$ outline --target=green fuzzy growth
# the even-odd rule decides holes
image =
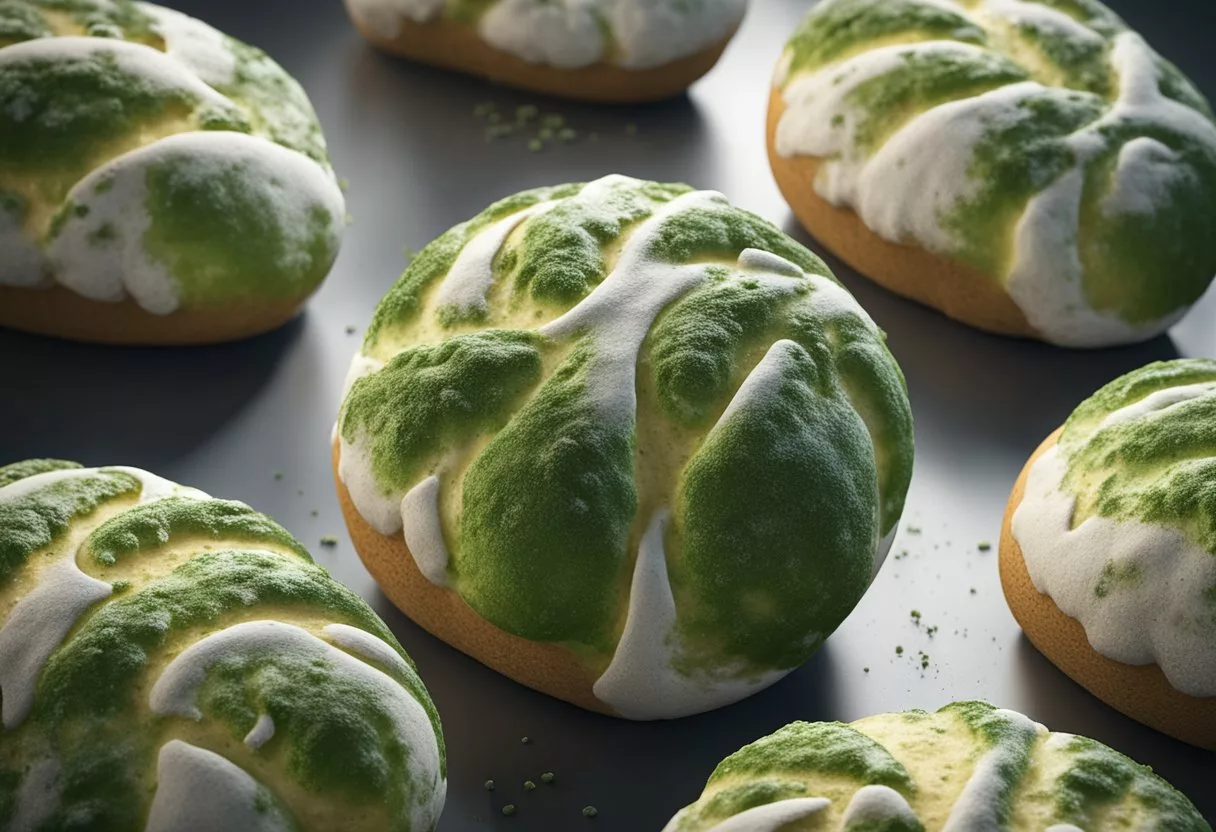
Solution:
[[[266,648],[231,652],[210,668],[199,694],[199,707],[205,717],[214,717],[227,725],[233,738],[239,740],[252,729],[263,712],[273,718],[275,733],[272,742],[279,748],[286,744],[286,771],[308,791],[347,800],[351,805],[386,804],[393,832],[409,832],[416,785],[410,778],[408,764],[412,751],[399,737],[394,716],[376,688],[312,655]]]
[[[378,305],[365,336],[364,351],[371,354],[379,343],[386,330],[393,331],[413,321],[419,311],[423,294],[435,283],[446,275],[464,246],[480,232],[494,223],[540,202],[566,198],[582,189],[581,183],[553,188],[543,188],[521,192],[495,203],[472,219],[449,230],[429,244],[414,257],[402,275]]]
[[[1176,65],[1162,57],[1156,55],[1156,64],[1159,77],[1159,89],[1162,95],[1200,112],[1211,120],[1215,119],[1210,104],[1204,96]]]
[[[835,279],[823,261],[764,218],[732,205],[724,199],[717,199],[709,206],[700,206],[695,210],[682,211],[667,217],[655,234],[645,254],[661,261],[675,264],[712,258],[734,261],[745,249],[752,248],[772,253],[793,263],[805,272]]]
[[[627,227],[650,216],[658,206],[690,190],[689,186],[622,179],[607,189],[597,188],[594,196],[583,193],[571,197],[528,223],[519,247],[518,265],[515,274],[515,292],[529,292],[535,300],[570,305],[582,298],[607,275],[602,248],[619,238]]]
[[[1028,79],[1026,71],[1008,59],[992,51],[975,52],[960,49],[905,53],[901,65],[895,69],[858,85],[847,97],[847,104],[865,114],[853,130],[855,145],[869,155],[909,120],[923,112],[949,101],[974,96],[999,87]]]
[[[459,336],[437,344],[420,345],[397,354],[382,370],[358,380],[347,397],[341,421],[343,437],[351,443],[367,436],[371,442],[373,469],[378,484],[386,493],[411,487],[431,471],[426,464],[442,457],[448,450],[466,445],[474,436],[495,431],[505,425],[521,397],[540,383],[541,369],[540,335],[522,331],[491,330]]]
[[[132,731],[127,723],[125,731],[113,724],[94,724],[88,732],[74,737],[61,737],[59,745],[63,769],[58,779],[62,789],[55,797],[51,814],[38,828],[68,832],[126,832],[142,828],[146,808],[140,780],[147,767],[154,767],[156,750],[147,735]]]
[[[0,174],[21,175],[52,172],[69,186],[105,156],[107,146],[136,135],[145,125],[163,119],[188,117],[199,102],[194,92],[168,85],[163,80],[149,76],[135,75],[121,69],[112,51],[103,50],[73,58],[29,56],[22,60],[6,62],[0,74]]]
[[[1098,0],[1034,0],[1037,4],[1057,10],[1082,23],[1108,39],[1127,29],[1126,25],[1118,15]]]
[[[1024,719],[1012,719],[990,704],[980,701],[954,702],[940,709],[938,714],[951,714],[959,719],[991,749],[998,784],[996,792],[988,798],[996,810],[996,817],[1002,829],[1006,827],[1012,814],[1012,803],[1020,783],[1030,767],[1032,754],[1039,736],[1034,724]]]
[[[146,173],[146,209],[152,221],[142,240],[149,259],[165,265],[180,286],[183,307],[227,306],[241,299],[279,301],[302,299],[324,279],[337,255],[339,240],[330,211],[320,201],[309,205],[304,223],[286,223],[279,205],[293,184],[250,176],[246,161],[209,159],[204,163],[181,155],[153,164]]]
[[[1074,525],[1094,515],[1120,520],[1131,519],[1176,528],[1208,552],[1216,554],[1216,391],[1165,406],[1147,415],[1099,428],[1102,417],[1159,391],[1188,384],[1216,384],[1216,361],[1201,358],[1148,365],[1108,385],[1081,406],[1067,422],[1060,442],[1069,464],[1063,485],[1077,497]]]
[[[977,44],[986,43],[986,33],[961,11],[955,12],[939,5],[915,0],[827,0],[816,5],[803,21],[785,48],[791,57],[789,79],[802,72],[813,70],[862,50],[875,41],[893,41],[954,40]]]
[[[721,762],[710,776],[708,785],[721,781],[788,776],[806,780],[815,775],[849,778],[861,785],[881,785],[889,787],[906,796],[913,792],[914,786],[907,770],[882,745],[848,725],[836,722],[794,722],[772,734],[744,747]]]
[[[221,628],[234,614],[243,617],[259,606],[297,608],[304,612],[324,613],[333,621],[359,627],[386,642],[406,658],[387,628],[358,596],[330,578],[322,568],[295,558],[255,551],[223,551],[201,554],[134,592],[124,594],[97,610],[50,659],[43,674],[33,719],[59,727],[80,720],[109,722],[126,707],[152,655],[171,647],[173,634],[195,627]],[[429,700],[420,682],[410,692],[426,707]],[[430,708],[437,735],[439,721]]]
[[[462,597],[483,618],[510,633],[535,641],[574,643],[609,653],[613,646],[613,631],[622,579],[627,579],[629,531],[638,504],[633,474],[634,425],[605,422],[587,393],[588,376],[595,359],[594,344],[584,341],[578,346],[468,468],[464,479],[461,542],[453,561]]]
[[[1191,306],[1207,289],[1216,270],[1216,241],[1208,231],[1216,221],[1216,204],[1211,197],[1216,190],[1216,152],[1207,143],[1170,129],[1167,125],[1127,121],[1102,130],[1108,150],[1089,163],[1080,215],[1079,252],[1084,270],[1083,285],[1087,300],[1094,309],[1111,312],[1131,324],[1149,324]],[[1153,199],[1148,210],[1125,210],[1117,213],[1106,207],[1106,198],[1114,182],[1118,161],[1128,141],[1157,141],[1157,150],[1176,175],[1159,177],[1162,193]]]
[[[941,218],[942,226],[955,236],[956,250],[949,253],[994,279],[1002,280],[1011,266],[1014,235],[1018,220],[1030,198],[1074,166],[1075,155],[1062,139],[1101,116],[1107,106],[1101,98],[1087,93],[1045,89],[1028,95],[1018,103],[1019,117],[993,124],[975,147],[968,172],[977,189],[974,195],[961,200]]]
[[[784,800],[808,796],[806,783],[797,781],[774,778],[752,779],[720,789],[686,808],[678,816],[672,832],[699,832],[711,829],[729,818],[754,808]]]
[[[1119,564],[1114,561],[1109,561],[1104,566],[1094,591],[1095,595],[1100,598],[1104,598],[1122,588],[1134,587],[1140,584],[1144,576],[1141,567],[1135,564]]]
[[[875,819],[863,817],[850,819],[848,823],[842,827],[842,832],[925,832],[924,826],[916,817],[907,815],[896,815]]]
[[[152,21],[133,0],[110,0],[104,3],[97,0],[27,0],[29,5],[45,10],[67,14],[91,36],[111,37],[143,42],[154,42],[155,38],[150,28]]]
[[[1070,767],[1058,778],[1055,799],[1056,822],[1069,823],[1084,829],[1098,828],[1104,807],[1121,802],[1130,794],[1152,814],[1155,829],[1165,832],[1212,832],[1210,827],[1189,800],[1146,767],[1094,740],[1082,737],[1072,737],[1064,751],[1072,758]]]
[[[327,169],[329,165],[325,141],[315,112],[302,86],[263,51],[228,36],[224,44],[235,57],[236,65],[232,80],[215,86],[218,91],[247,105],[254,130],[279,144],[308,156]],[[207,125],[207,129],[232,129],[216,125]]]
[[[813,345],[813,351],[786,343],[772,388],[743,402],[709,434],[686,468],[678,490],[675,519],[666,536],[669,566],[687,652],[679,660],[686,671],[728,655],[749,673],[796,666],[805,661],[846,617],[869,585],[879,533],[878,491],[874,452],[867,429],[836,381],[825,344]],[[814,482],[815,488],[790,488],[790,484]]]
[[[54,32],[37,9],[25,0],[0,0],[0,47],[23,41],[52,36]]]
[[[306,560],[311,560],[308,551],[284,529],[268,517],[239,502],[220,500],[201,500],[184,497],[173,497],[138,506],[108,521],[96,529],[85,542],[83,549],[99,566],[111,566],[131,555],[147,549],[171,545],[176,538],[199,539],[222,542],[226,545],[265,543],[289,550]]]
[[[71,461],[52,459],[32,459],[6,465],[0,467],[0,488],[29,477],[53,471],[78,469],[82,467],[79,463]]]
[[[141,489],[140,481],[127,473],[112,471],[94,473],[55,482],[16,499],[0,502],[0,587],[10,581],[32,553],[49,545],[66,532],[73,521],[92,513],[103,503],[119,498],[138,495]]]
[[[1086,39],[1050,26],[1043,27],[1031,19],[1015,24],[1014,29],[1022,39],[1033,47],[1035,51],[1060,71],[1065,79],[1064,85],[1071,89],[1081,90],[1108,98],[1116,84],[1108,57],[1109,43],[1102,39]]]
[[[650,334],[650,362],[664,415],[678,423],[694,426],[704,424],[716,414],[721,404],[738,384],[739,358],[746,345],[759,345],[778,317],[791,292],[743,275],[713,280],[683,297],[663,313]]]

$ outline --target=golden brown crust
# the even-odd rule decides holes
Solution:
[[[1033,338],[1040,337],[1005,290],[989,277],[966,265],[940,257],[920,247],[891,243],[871,231],[853,210],[834,206],[819,197],[814,188],[814,182],[820,163],[820,158],[808,156],[783,157],[776,152],[775,141],[777,126],[786,108],[781,92],[775,87],[771,90],[767,129],[767,144],[771,167],[780,190],[796,216],[807,231],[848,265],[891,291],[939,310],[951,318],[983,330],[999,334]]]
[[[93,301],[61,286],[45,289],[0,287],[0,326],[31,333],[87,342],[139,346],[195,345],[240,340],[276,329],[298,314],[306,298],[271,304],[243,304],[199,310],[183,310],[160,316],[147,312],[129,297],[117,303]]]
[[[551,95],[577,100],[612,103],[635,103],[657,101],[679,95],[714,66],[734,34],[692,55],[649,69],[628,69],[603,62],[577,69],[561,69],[529,62],[487,44],[473,26],[443,19],[422,23],[404,20],[396,37],[385,38],[352,12],[350,17],[366,39],[381,50],[424,63],[483,77],[492,81]]]
[[[1111,660],[1092,649],[1081,623],[1063,613],[1049,597],[1038,592],[1031,580],[1020,547],[1011,531],[1012,517],[1022,499],[1030,469],[1039,457],[1054,446],[1063,428],[1051,435],[1030,458],[1014,486],[1003,523],[999,557],[1002,586],[1011,611],[1032,644],[1067,675],[1112,707],[1130,717],[1179,740],[1210,750],[1216,750],[1216,698],[1199,698],[1184,694],[1172,687],[1158,665],[1133,666]]]
[[[401,535],[388,536],[378,533],[365,522],[353,505],[349,492],[337,474],[341,448],[336,440],[333,445],[333,470],[340,503],[350,536],[363,563],[390,601],[416,623],[435,636],[506,676],[526,686],[590,710],[616,716],[611,708],[595,698],[592,688],[596,678],[572,651],[559,646],[527,640],[501,630],[480,617],[455,591],[435,585],[423,576]]]

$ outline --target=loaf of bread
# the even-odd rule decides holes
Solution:
[[[0,829],[177,832],[432,831],[442,809],[446,790],[444,746],[438,716],[414,667],[391,633],[363,601],[329,577],[287,531],[242,503],[218,500],[134,468],[86,468],[59,460],[30,460],[0,469]]]
[[[587,708],[636,719],[677,717],[731,703],[778,680],[806,660],[853,609],[884,559],[902,510],[912,468],[912,424],[903,378],[877,327],[819,259],[769,223],[713,193],[612,175],[596,182],[538,189],[511,196],[431,242],[381,302],[353,367],[333,446],[339,490],[355,547],[389,598],[426,629],[514,679]]]
[[[346,221],[344,200],[329,163],[321,130],[304,90],[264,53],[170,9],[128,0],[7,0],[0,9],[0,326],[82,340],[134,344],[170,344],[224,341],[268,331],[293,317],[331,269]]]
[[[1211,828],[1188,799],[1147,768],[1093,739],[1050,731],[1021,714],[980,702],[958,702],[931,713],[919,710],[873,716],[849,724],[796,722],[736,752],[716,767],[700,799],[677,814],[663,832],[784,832],[795,829],[852,832],[1098,832],[1109,830],[1211,832]]]
[[[1203,295],[1216,270],[1216,130],[1210,106],[1186,77],[1097,0],[826,0],[815,5],[784,51],[774,79],[769,114],[769,154],[780,189],[807,230],[852,266],[885,286],[981,329],[1075,347],[1095,347],[1145,340],[1169,328]]]
[[[1009,501],[1000,554],[1002,583],[1012,612],[1032,643],[1072,678],[1123,713],[1186,742],[1216,751],[1216,359],[1185,359],[1148,365],[1112,382],[1083,403],[1028,461]]]
[[[569,98],[593,101],[635,102],[661,99],[679,94],[714,66],[743,18],[748,0],[594,0],[345,0],[354,24],[378,48],[415,60],[488,78],[497,82]]]

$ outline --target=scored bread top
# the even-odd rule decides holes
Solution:
[[[1079,406],[1068,419],[1056,445],[1039,458],[1029,472],[1024,496],[1013,516],[1012,529],[1035,587],[1084,627],[1091,646],[1105,657],[1130,665],[1158,664],[1173,687],[1197,698],[1216,696],[1216,359],[1184,359],[1147,365],[1108,384]]]
[[[726,704],[770,683],[805,660],[852,610],[883,560],[902,509],[912,466],[912,424],[903,378],[877,327],[819,259],[766,221],[732,205],[720,194],[612,175],[597,182],[523,191],[447,232],[423,250],[379,306],[358,356],[338,422],[339,472],[361,516],[382,535],[402,535],[424,576],[459,593],[482,618],[514,635],[569,647],[599,676],[594,694],[622,715],[643,718],[681,715]]]
[[[549,65],[557,69],[576,69],[604,61],[628,69],[647,69],[684,58],[723,41],[740,25],[748,0],[701,0],[691,3],[684,0],[347,0],[348,8],[363,23],[387,38],[395,37],[406,22],[425,23],[442,19],[474,27],[486,43],[532,63]]]
[[[385,626],[362,600],[332,579],[282,527],[242,503],[219,500],[129,467],[86,469],[56,460],[33,460],[0,468],[0,829],[77,828],[159,832],[186,828],[270,830],[432,830],[446,791],[444,746],[438,716],[412,664]]]
[[[1216,220],[1216,126],[1206,100],[1186,78],[1097,0],[828,0],[816,5],[786,47],[774,80],[786,107],[774,140],[779,154],[823,159],[814,187],[831,204],[853,208],[871,231],[892,242],[913,244],[971,266],[1003,286],[1045,340],[1072,346],[1097,346],[1145,339],[1168,328],[1201,296],[1216,272],[1216,241],[1207,231]]]
[[[1118,828],[1167,832],[1210,832],[1210,827],[1190,802],[1148,768],[1091,739],[1047,730],[1023,715],[981,702],[958,702],[932,713],[911,711],[873,716],[848,724],[795,722],[727,757],[713,772],[700,799],[677,814],[663,832],[773,832],[790,827],[848,832],[1076,832]]]
[[[42,288],[59,284],[91,300],[115,302],[130,296],[149,313],[300,301],[322,281],[336,256],[345,219],[344,200],[329,164],[320,127],[303,89],[265,54],[176,11],[128,0],[11,0],[0,7],[0,286]]]

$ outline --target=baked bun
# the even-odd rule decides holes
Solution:
[[[1098,1],[825,0],[815,6],[788,44],[776,72],[768,117],[769,156],[778,185],[805,228],[850,265],[886,287],[980,329],[1073,347],[1098,347],[1146,340],[1170,328],[1202,295],[1216,273],[1216,127],[1208,103],[1189,81]]]
[[[714,66],[745,15],[747,0],[610,0],[593,4],[576,0],[346,0],[347,9],[358,29],[374,45],[387,52],[529,90],[585,101],[640,102],[677,96]]]
[[[360,598],[328,576],[285,529],[239,502],[216,500],[131,467],[84,469],[71,462],[31,460],[0,469],[0,830],[144,830],[148,832],[309,832],[435,829],[446,793],[444,746],[438,716],[414,667],[385,625]]]
[[[729,756],[714,770],[700,799],[677,814],[663,832],[773,832],[797,829],[861,832],[1073,832],[1123,829],[1212,832],[1191,801],[1146,767],[1092,739],[1050,731],[1021,714],[974,701],[953,703],[933,713],[918,710],[872,716],[849,724],[795,722]]]
[[[335,460],[341,498],[355,547],[389,598],[424,628],[513,679],[586,708],[635,719],[677,717],[726,705],[771,684],[805,661],[856,605],[882,563],[901,513],[912,466],[912,423],[902,375],[876,326],[819,259],[770,224],[714,193],[611,175],[596,182],[538,189],[508,197],[429,244],[380,304],[355,362],[336,430]]]
[[[1112,382],[1083,403],[1029,460],[1016,485],[1006,514],[1000,554],[1002,584],[1011,609],[1030,641],[1064,672],[1115,709],[1158,730],[1192,744],[1216,751],[1216,360],[1194,359],[1151,364]]]
[[[320,128],[304,90],[265,54],[173,10],[128,0],[8,0],[0,27],[0,326],[79,340],[128,344],[188,344],[239,339],[272,329],[292,318],[325,277],[336,257],[345,220],[344,200],[328,161]]]

